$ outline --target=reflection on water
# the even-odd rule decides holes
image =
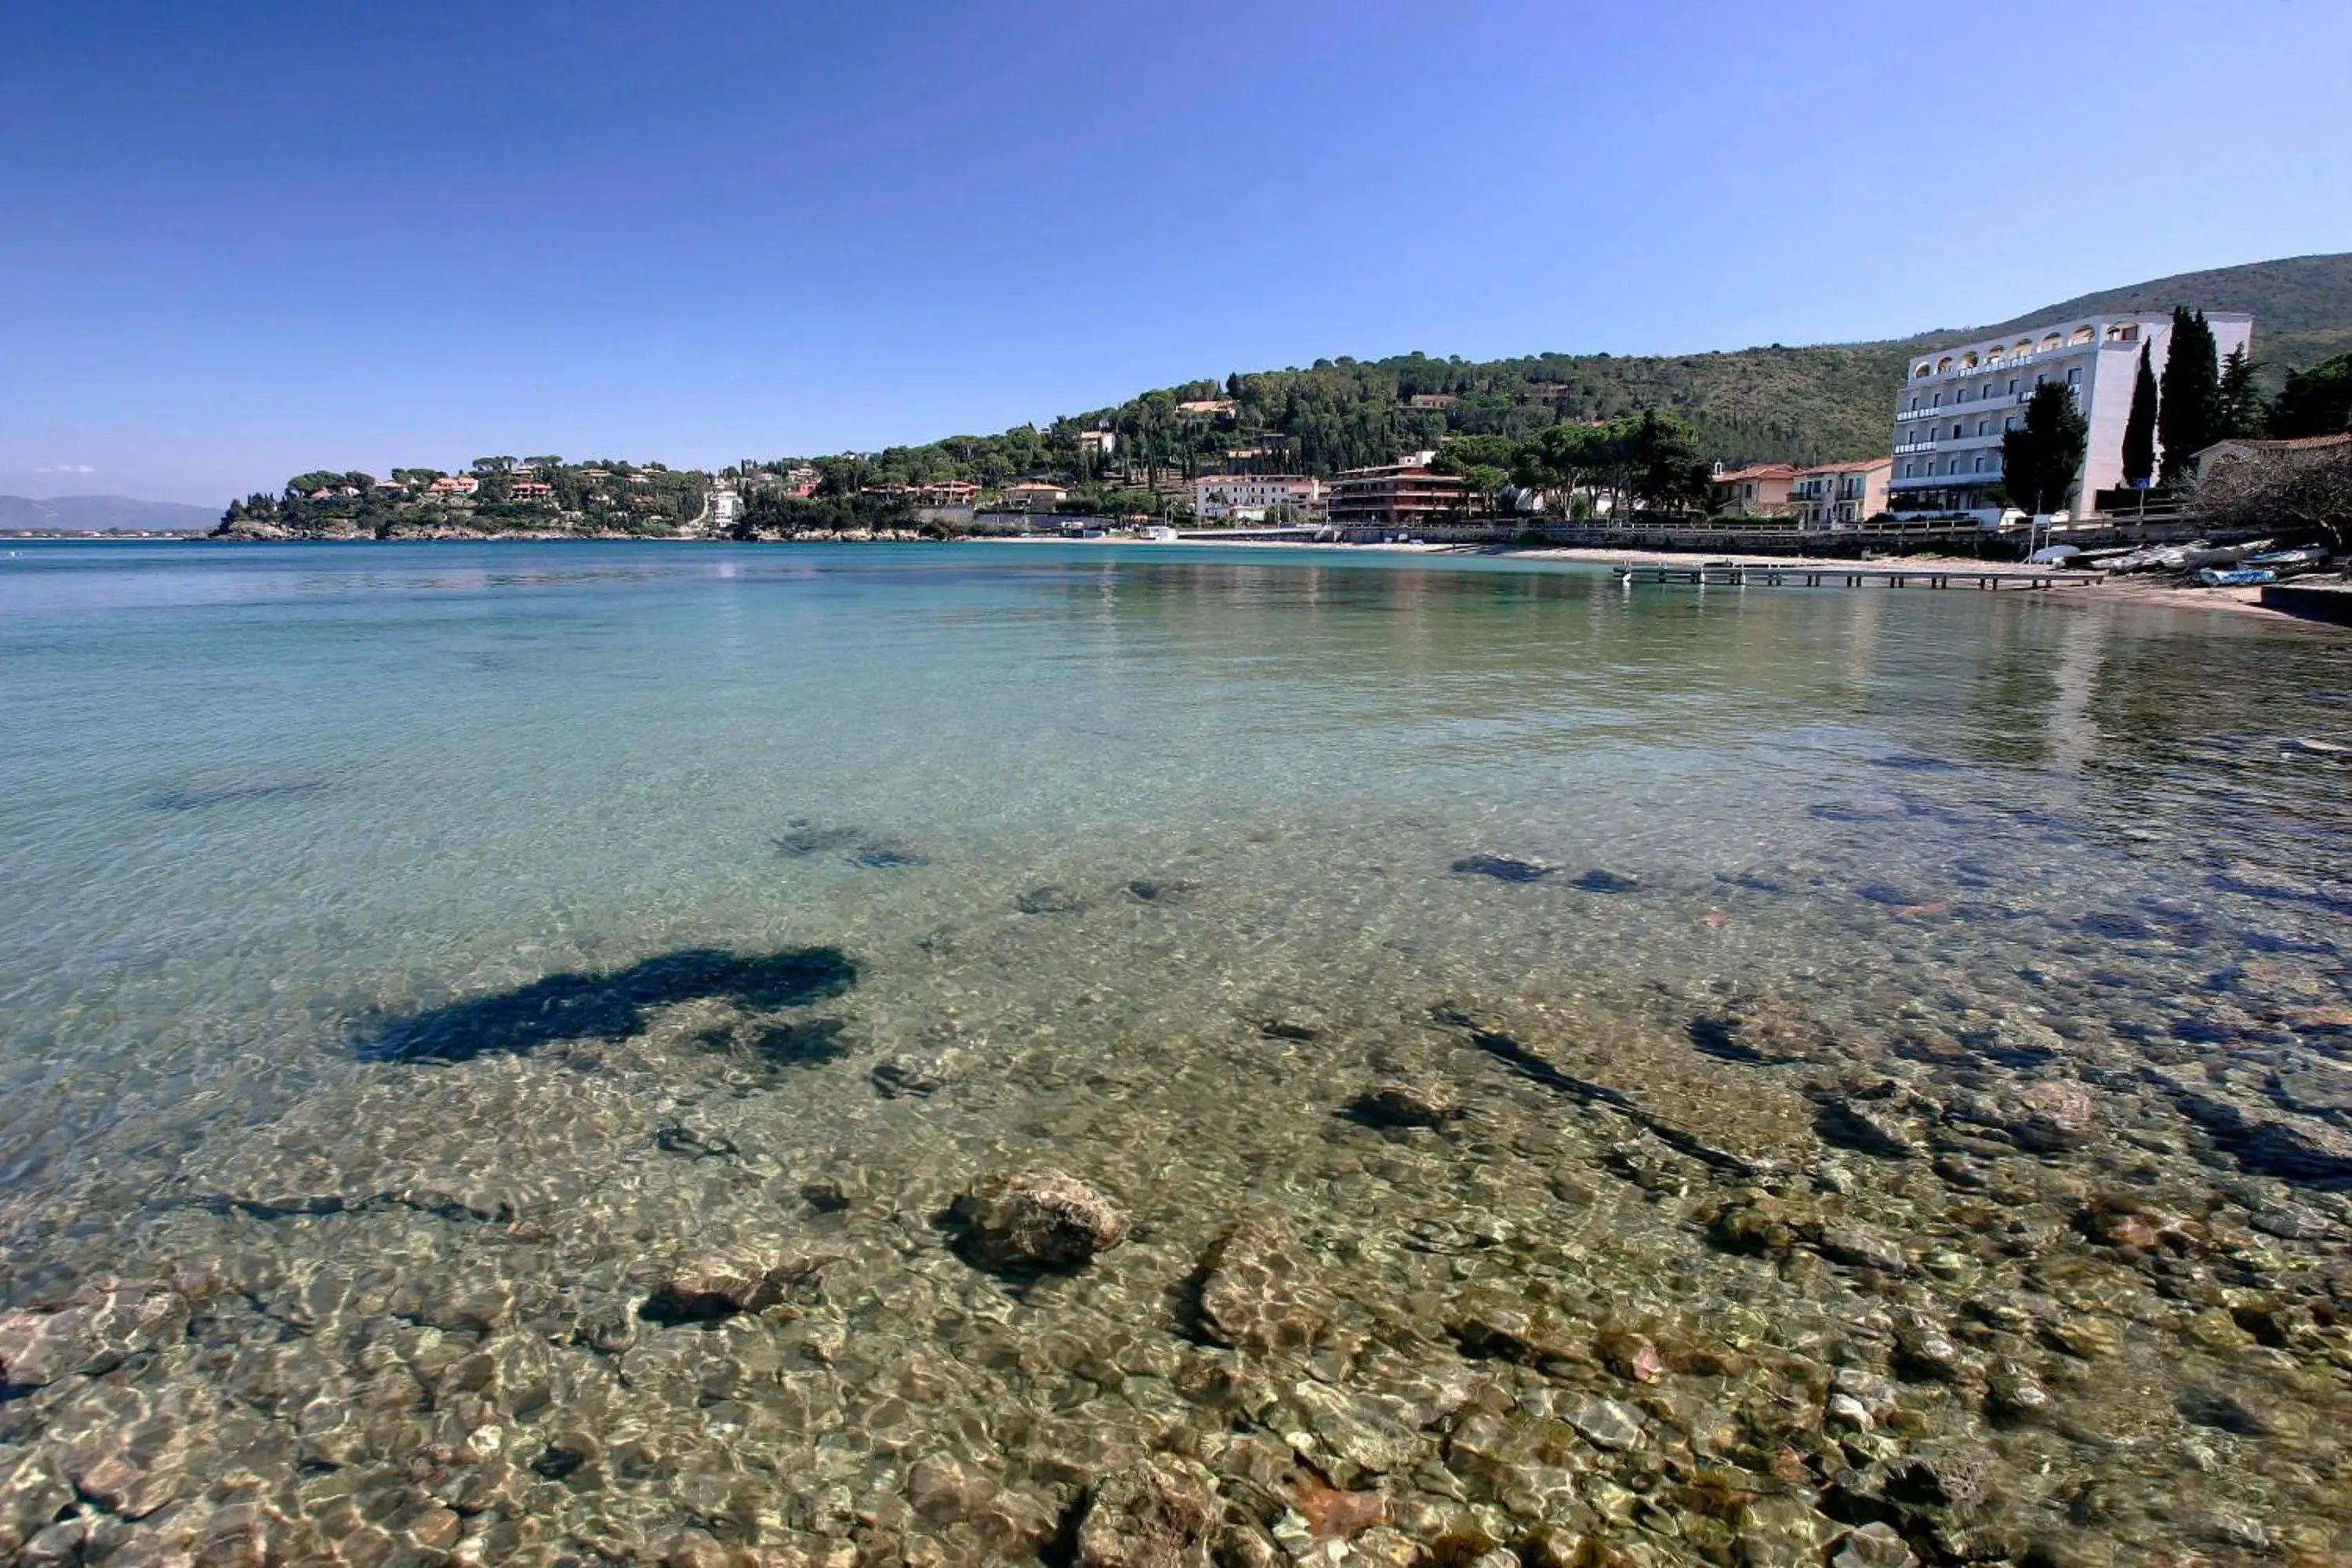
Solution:
[[[2014,595],[1623,588],[1599,573],[1507,563],[1170,549],[440,546],[31,548],[0,573],[0,1555],[79,1560],[1005,1562],[1290,1561],[1608,1563],[2329,1562],[2345,1553],[2352,1101],[2346,663],[2332,633]]]

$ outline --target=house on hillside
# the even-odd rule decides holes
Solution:
[[[1719,514],[1761,518],[1781,518],[1790,514],[1790,493],[1799,471],[1792,464],[1773,463],[1717,472],[1711,479],[1712,510]]]
[[[1236,410],[1236,401],[1231,398],[1211,398],[1178,402],[1176,408],[1178,414],[1186,417],[1207,418],[1233,416]]]
[[[1006,510],[1033,512],[1053,510],[1069,496],[1066,488],[1045,480],[1027,479],[1007,485],[1001,490],[1002,504]]]
[[[510,485],[509,492],[510,500],[528,503],[551,503],[554,499],[553,484],[544,481],[525,479],[516,481]]]
[[[474,495],[479,489],[479,479],[471,475],[446,475],[431,481],[427,488],[427,494],[446,498]]]
[[[1419,411],[1440,411],[1454,408],[1460,401],[1458,395],[1441,393],[1412,394],[1402,400],[1408,408]]]
[[[1116,450],[1117,436],[1115,432],[1108,429],[1082,430],[1077,437],[1077,445],[1080,451],[1108,458]]]

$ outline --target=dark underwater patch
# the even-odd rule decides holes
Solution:
[[[1456,875],[1478,875],[1507,882],[1522,884],[1536,882],[1552,874],[1558,868],[1535,862],[1500,856],[1478,855],[1462,858],[1452,862],[1451,870]]]
[[[361,1025],[354,1029],[356,1053],[365,1060],[451,1063],[493,1054],[522,1054],[552,1042],[584,1039],[616,1040],[641,1034],[653,1008],[690,1000],[723,998],[747,1008],[763,1010],[796,1006],[840,995],[857,984],[856,963],[834,947],[817,947],[748,957],[713,949],[681,949],[606,974],[557,973],[516,988],[401,1017]]]
[[[173,812],[195,811],[214,806],[299,797],[327,792],[331,786],[324,781],[310,780],[252,784],[205,789],[158,790],[145,795],[142,803],[147,809]]]

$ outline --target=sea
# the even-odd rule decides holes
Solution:
[[[0,1559],[28,1563],[2344,1563],[2352,1542],[2352,651],[2340,629],[2052,593],[1624,584],[1604,567],[1516,556],[1116,544],[578,543],[0,543]]]

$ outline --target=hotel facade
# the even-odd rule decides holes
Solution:
[[[1193,482],[1193,510],[1202,521],[1260,521],[1273,513],[1318,515],[1325,500],[1325,483],[1314,477],[1295,475],[1217,474],[1199,476]]]
[[[2021,426],[2025,405],[2037,384],[2053,381],[2070,388],[2089,429],[2081,479],[2063,507],[2077,518],[2092,514],[2099,492],[2123,487],[2121,445],[2143,345],[2159,375],[2169,343],[2172,319],[2168,311],[2094,313],[1939,348],[1913,357],[1895,406],[1889,504],[1898,513],[1941,515],[1976,514],[1982,522],[1999,521],[1990,493],[2001,479],[2001,436]],[[2251,343],[2252,318],[2242,312],[2208,311],[2218,358]]]

